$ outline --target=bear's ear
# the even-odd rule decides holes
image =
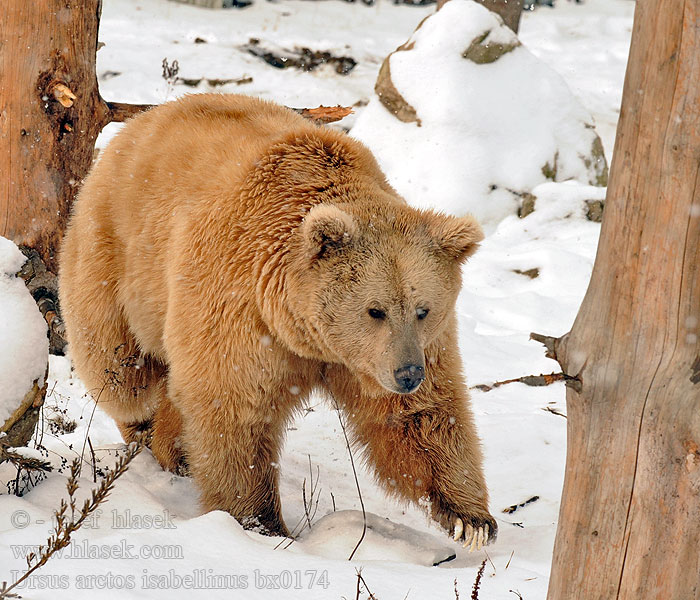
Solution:
[[[332,205],[320,204],[310,210],[302,225],[302,234],[309,256],[316,258],[321,258],[329,251],[341,248],[349,244],[356,235],[357,227],[351,215]]]
[[[468,215],[461,217],[454,217],[437,214],[435,219],[429,226],[430,232],[441,251],[451,258],[462,263],[478,249],[478,243],[484,239],[483,231],[474,216]]]

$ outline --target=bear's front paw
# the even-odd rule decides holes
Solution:
[[[463,543],[463,547],[469,547],[469,552],[480,549],[484,546],[494,541],[497,534],[497,527],[491,518],[480,525],[474,526],[469,520],[465,525],[463,520],[459,517],[455,519],[454,530],[450,531],[454,540]]]
[[[465,548],[469,547],[469,552],[480,549],[484,546],[493,542],[497,536],[498,527],[493,517],[487,513],[483,514],[460,514],[450,509],[441,511],[433,517],[449,532],[454,541],[462,543]]]

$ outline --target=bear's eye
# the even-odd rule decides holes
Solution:
[[[416,311],[416,315],[418,320],[422,320],[426,318],[429,312],[429,309],[425,308],[417,308]]]
[[[373,318],[374,319],[380,320],[384,320],[386,318],[386,314],[383,310],[375,308],[370,308],[368,311],[369,316]]]

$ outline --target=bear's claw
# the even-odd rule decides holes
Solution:
[[[475,529],[470,523],[465,525],[461,518],[457,518],[455,522],[453,540],[461,542],[463,534],[464,543],[462,547],[467,548],[469,545],[469,553],[475,550],[481,550],[483,546],[489,542],[489,525],[487,523]]]

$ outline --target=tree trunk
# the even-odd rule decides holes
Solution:
[[[516,33],[518,32],[520,19],[523,8],[523,0],[475,0],[502,17],[506,25]],[[438,10],[449,0],[437,0],[437,10]]]
[[[637,3],[630,53],[600,241],[590,285],[571,332],[554,343],[554,354],[566,374],[577,379],[567,383],[568,447],[565,479],[548,596],[549,600],[576,599],[700,599],[700,342],[700,83],[700,0],[670,0],[666,3],[641,0]]]
[[[75,192],[91,163],[95,139],[104,125],[110,121],[109,108],[99,95],[95,69],[100,0],[44,0],[40,1],[10,0],[3,8],[3,42],[0,46],[0,170],[3,174],[0,184],[0,235],[9,238],[19,245],[36,249],[49,271],[57,273],[57,252]]]

